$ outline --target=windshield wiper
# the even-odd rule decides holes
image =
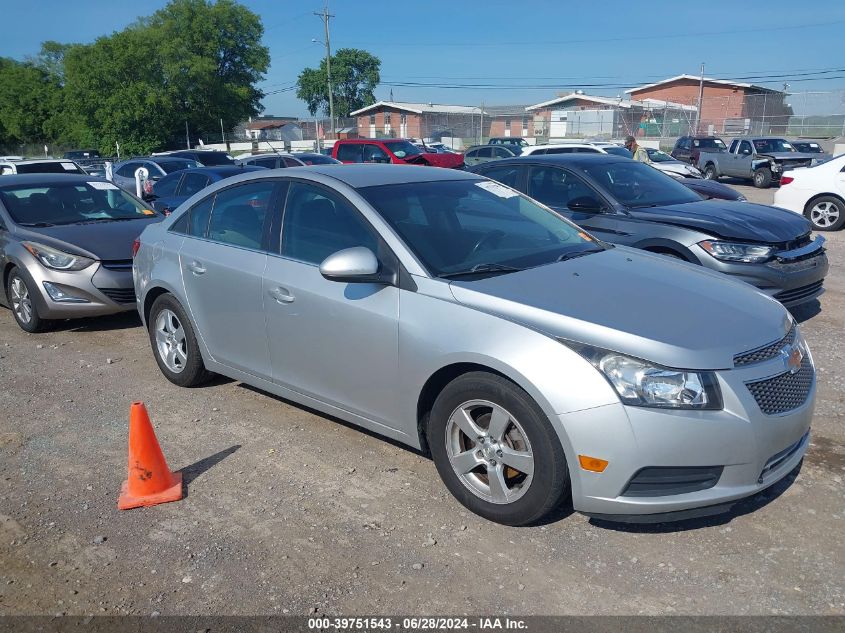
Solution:
[[[81,220],[75,223],[78,224],[83,224],[103,222],[111,222],[126,221],[135,219],[137,218],[91,218],[89,219]]]
[[[590,248],[574,252],[564,253],[558,257],[557,262],[561,262],[565,261],[582,256],[593,253],[601,252],[607,249],[599,248]]]
[[[39,228],[43,228],[55,226],[54,224],[47,222],[34,222],[30,223],[18,223],[19,226]]]
[[[441,274],[439,277],[444,278],[455,278],[459,277],[485,273],[500,273],[504,274],[524,270],[524,269],[496,263],[483,263],[475,265],[470,269]]]

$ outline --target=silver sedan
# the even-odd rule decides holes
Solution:
[[[815,392],[815,373],[810,353],[797,325],[781,305],[743,282],[664,257],[600,242],[544,206],[504,185],[464,172],[408,166],[351,165],[341,169],[318,166],[248,174],[213,185],[184,202],[168,219],[143,231],[133,268],[138,304],[159,369],[172,382],[189,388],[219,373],[430,452],[441,478],[460,503],[483,517],[513,526],[536,522],[569,497],[576,511],[608,519],[659,521],[716,513],[782,479],[798,465],[807,449]]]

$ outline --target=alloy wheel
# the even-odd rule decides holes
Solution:
[[[168,309],[163,309],[157,316],[155,324],[155,334],[156,346],[159,356],[170,371],[178,374],[184,370],[188,359],[187,352],[187,341],[184,329],[177,316],[174,312]]]
[[[828,201],[824,201],[816,204],[811,208],[810,215],[811,222],[817,227],[828,228],[837,222],[840,217],[840,210],[836,204]]]
[[[445,437],[448,459],[463,485],[478,497],[495,504],[509,504],[521,498],[528,490],[533,480],[534,458],[531,446],[525,431],[516,418],[498,404],[485,400],[472,400],[459,405],[450,416],[445,429]]]
[[[26,285],[20,277],[16,276],[11,280],[10,292],[13,311],[21,322],[27,324],[31,322],[33,314],[32,302]]]

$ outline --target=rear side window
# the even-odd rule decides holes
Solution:
[[[163,178],[156,183],[153,190],[155,195],[159,197],[164,197],[173,196],[182,177],[181,173],[177,172]]]
[[[520,178],[523,172],[523,168],[518,166],[498,166],[483,171],[483,175],[515,189],[520,189]]]
[[[210,180],[207,175],[199,173],[189,173],[185,174],[179,189],[179,196],[191,196],[200,191],[208,185]]]
[[[134,173],[138,166],[138,164],[134,162],[130,162],[123,165],[115,172],[118,176],[130,178],[134,177]]]
[[[191,236],[204,238],[206,234],[209,219],[215,196],[210,196],[195,205],[184,215],[188,217],[187,232]]]
[[[293,158],[287,157],[281,157],[281,161],[284,167],[295,167],[302,166],[299,160]]]
[[[478,150],[477,157],[485,158],[489,158],[492,157],[493,148],[491,147],[485,147],[487,148],[482,148]]]
[[[351,162],[358,163],[362,162],[362,144],[343,144],[338,148],[337,159],[346,162]]]
[[[253,160],[247,164],[262,167],[270,169],[275,169],[277,164],[277,159],[274,157],[270,157]]]
[[[223,243],[246,248],[261,249],[265,221],[269,215],[268,211],[275,183],[267,180],[232,187],[217,193],[208,228],[208,238]]]

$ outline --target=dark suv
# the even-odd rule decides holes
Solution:
[[[675,146],[671,152],[671,156],[681,161],[696,165],[698,162],[700,150],[709,151],[727,150],[727,146],[722,139],[714,136],[682,136],[676,142]]]

